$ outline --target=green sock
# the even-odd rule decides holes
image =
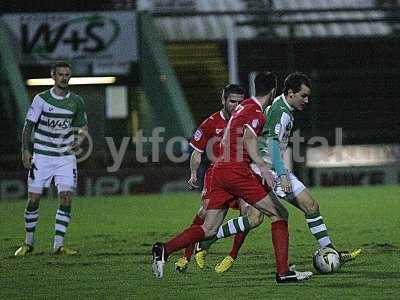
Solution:
[[[251,229],[251,227],[248,220],[248,217],[244,216],[245,217],[241,216],[240,217],[233,219],[231,219],[226,223],[220,226],[218,230],[217,235],[208,240],[203,241],[199,243],[199,248],[202,250],[208,250],[212,244],[218,240],[219,239],[225,238]]]
[[[327,231],[326,225],[325,225],[322,217],[319,212],[314,213],[305,215],[308,226],[312,234],[318,242],[321,248],[326,247],[332,245],[332,243],[328,234]]]
[[[68,226],[70,222],[71,216],[71,206],[66,206],[60,205],[58,210],[57,211],[56,215],[55,230],[54,245],[53,246],[55,250],[62,246],[63,246],[64,241],[64,237],[67,231]]]

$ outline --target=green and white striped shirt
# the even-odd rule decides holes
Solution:
[[[34,135],[34,153],[50,156],[58,156],[75,155],[69,151],[69,146],[74,140],[74,128],[79,128],[87,125],[87,119],[83,100],[79,95],[69,92],[65,97],[58,96],[54,93],[52,88],[36,95],[27,113],[26,120],[30,121],[36,124]]]
[[[269,150],[268,146],[272,138],[278,141],[281,154],[281,158],[283,161],[283,155],[287,148],[294,120],[293,115],[294,108],[290,106],[286,100],[283,94],[274,99],[272,105],[267,107],[264,113],[266,117],[266,122],[264,126],[262,136],[259,140],[258,145],[260,155],[264,157],[267,162],[271,163],[272,156]]]

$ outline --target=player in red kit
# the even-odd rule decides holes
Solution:
[[[276,262],[276,279],[278,283],[302,281],[309,278],[312,274],[311,272],[300,272],[288,270],[288,242],[287,211],[271,192],[258,178],[253,172],[249,165],[251,161],[259,167],[262,180],[270,186],[274,185],[274,178],[267,165],[258,154],[257,147],[257,137],[260,133],[266,121],[262,111],[274,97],[276,89],[276,76],[271,73],[259,73],[255,79],[256,96],[244,101],[243,105],[240,105],[232,116],[227,126],[222,143],[223,147],[223,157],[218,160],[213,168],[210,195],[210,199],[207,205],[206,216],[203,225],[193,225],[166,243],[155,243],[152,250],[153,256],[153,271],[157,278],[163,278],[164,264],[170,254],[189,245],[194,242],[210,238],[217,234],[218,228],[222,223],[231,202],[241,198],[270,218],[272,222],[271,230]]]
[[[240,85],[234,84],[228,84],[222,91],[221,99],[222,109],[208,117],[199,127],[193,135],[190,144],[193,149],[190,161],[191,176],[188,182],[190,188],[194,189],[199,187],[197,175],[203,153],[206,154],[211,163],[207,167],[204,178],[204,187],[202,193],[202,205],[197,213],[194,217],[192,224],[202,225],[206,214],[205,210],[209,199],[209,194],[211,178],[211,172],[213,164],[220,155],[220,143],[224,134],[224,130],[232,113],[244,98],[245,91]],[[231,264],[219,264],[216,268],[217,272],[223,272],[231,267],[248,232],[246,232],[235,235],[234,242],[230,254],[223,260]],[[175,264],[175,270],[182,272],[186,270],[193,253],[194,243],[186,248],[184,254]],[[235,201],[230,207],[240,209],[241,215],[245,214],[252,218],[252,212],[256,217],[261,214],[255,209],[243,202]],[[205,259],[206,251],[197,254],[196,259],[197,264],[201,268],[205,268]]]

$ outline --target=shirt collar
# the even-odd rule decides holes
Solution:
[[[69,97],[70,96],[70,92],[69,92],[64,96],[59,96],[54,93],[54,87],[50,89],[50,93],[53,98],[57,99],[62,100]]]
[[[261,109],[262,111],[263,109],[263,108],[261,104],[258,99],[254,96],[252,96],[251,99],[258,104]]]
[[[283,101],[287,107],[288,107],[290,111],[294,111],[295,110],[293,106],[292,108],[291,104],[290,106],[286,99],[284,94],[281,95],[281,96],[283,100]]]

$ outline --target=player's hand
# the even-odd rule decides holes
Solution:
[[[80,149],[80,145],[82,145],[76,140],[69,145],[69,149],[70,151],[75,153]]]
[[[194,174],[193,173],[188,181],[189,189],[191,190],[199,188],[198,179],[197,180],[197,175]]]
[[[292,188],[287,176],[288,175],[284,175],[280,176],[280,184],[283,191],[283,192],[287,194],[292,192]]]
[[[30,169],[31,167],[32,155],[30,151],[28,150],[22,150],[22,161],[23,165],[26,169]]]
[[[260,169],[261,175],[263,184],[267,184],[269,187],[273,189],[275,185],[275,179],[272,173],[268,167],[263,167],[261,168]]]

